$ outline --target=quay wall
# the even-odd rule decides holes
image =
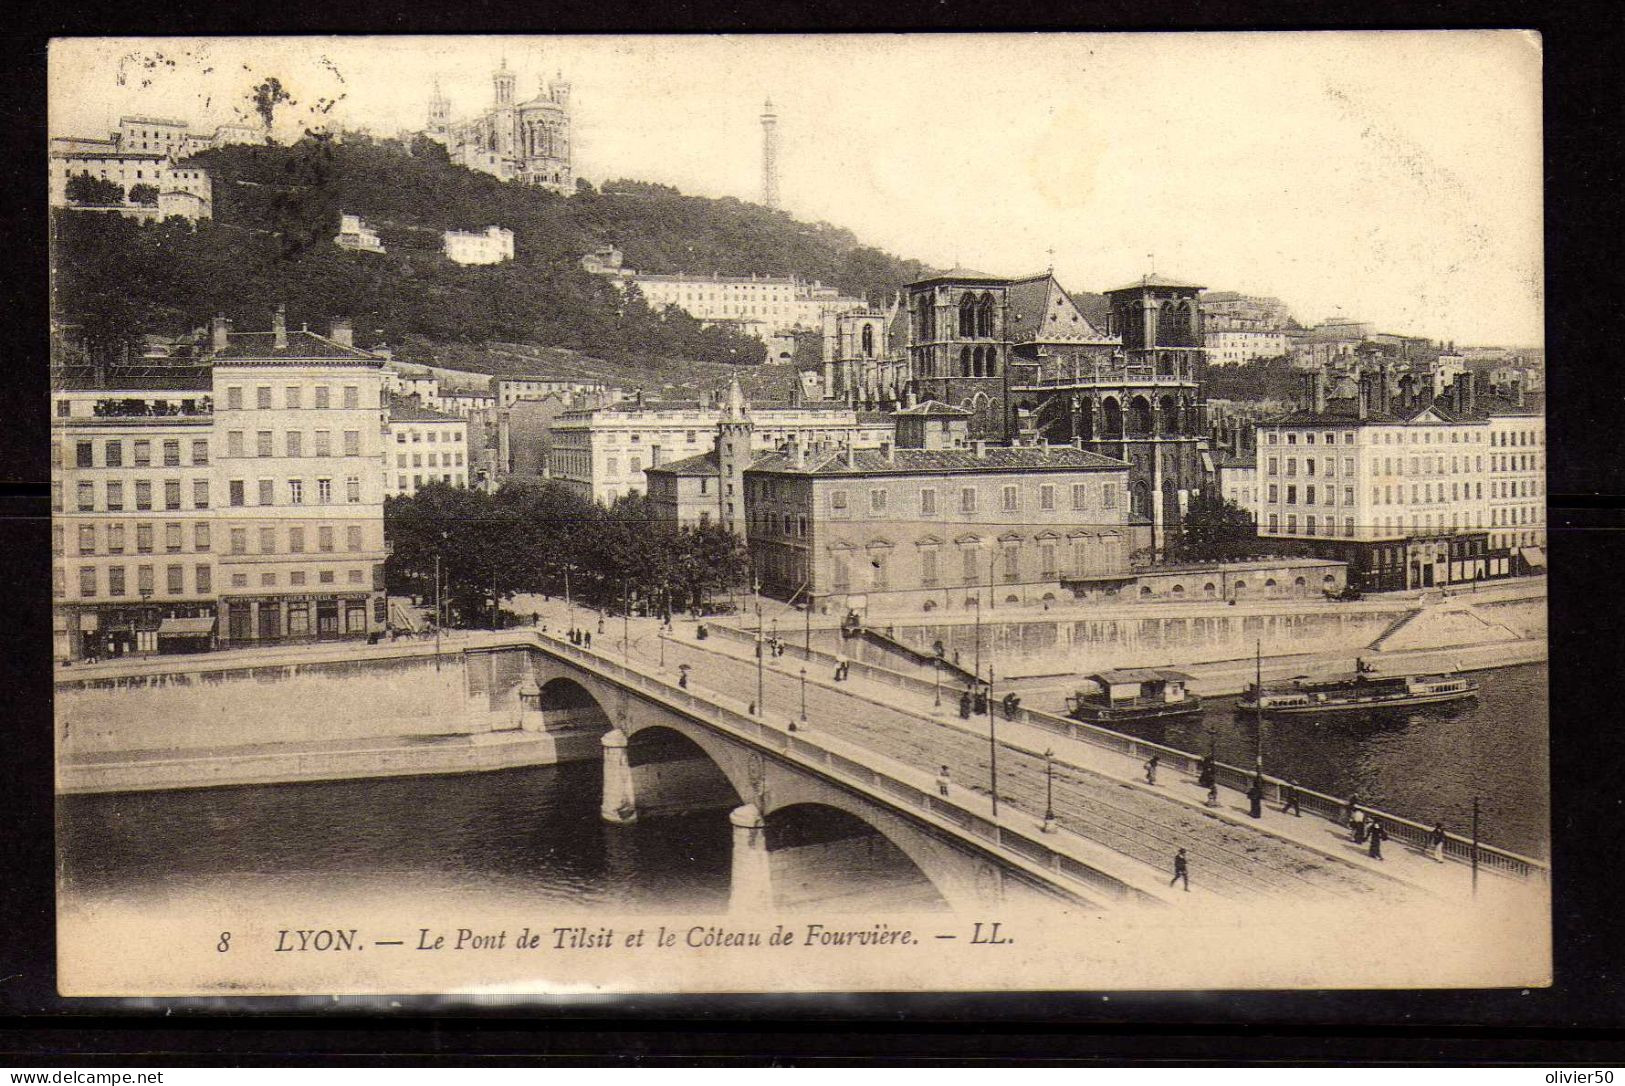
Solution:
[[[1479,601],[1459,593],[1448,598],[1378,600],[1356,603],[1306,601],[1290,606],[1183,605],[1152,608],[1130,605],[1095,614],[1023,610],[1006,615],[990,609],[979,624],[966,618],[934,619],[924,616],[874,624],[873,628],[916,652],[930,654],[940,639],[946,658],[968,668],[980,657],[984,669],[990,660],[1003,676],[1073,675],[1107,668],[1162,665],[1189,666],[1252,658],[1261,647],[1264,656],[1347,654],[1350,658],[1384,649],[1409,651],[1504,641],[1544,639],[1547,628],[1545,595]],[[913,671],[919,663],[894,648],[866,640],[843,638],[837,629],[813,630],[813,648],[880,666]],[[785,627],[780,636],[799,643],[801,633]]]
[[[461,652],[442,655],[438,669],[434,655],[371,655],[358,658],[291,662],[257,662],[219,668],[215,660],[169,661],[169,670],[105,677],[76,677],[56,684],[55,709],[59,755],[67,757],[131,751],[185,751],[279,743],[297,744],[467,734],[492,730],[489,719],[470,712]]]

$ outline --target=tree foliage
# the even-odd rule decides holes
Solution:
[[[125,194],[123,188],[115,182],[94,177],[87,173],[78,173],[67,178],[65,189],[65,195],[69,204],[84,206],[109,206],[120,205],[125,202]]]
[[[689,198],[664,185],[612,181],[602,193],[583,186],[569,197],[451,165],[433,141],[415,142],[410,153],[397,142],[310,136],[291,146],[235,145],[202,152],[193,160],[212,174],[216,217],[183,232],[172,224],[86,223],[84,214],[61,213],[57,230],[58,318],[69,324],[121,325],[127,338],[146,332],[186,332],[220,312],[244,328],[264,327],[276,302],[287,303],[290,319],[321,328],[331,316],[351,316],[359,344],[402,343],[409,337],[438,344],[519,343],[576,350],[614,361],[696,360],[742,365],[763,361],[761,342],[723,327],[704,328],[680,309],[659,313],[578,266],[581,255],[611,240],[624,246],[630,266],[650,271],[797,274],[879,297],[920,273],[920,266],[859,246],[849,233],[824,224],[810,225],[741,201]],[[442,230],[482,229],[494,223],[515,232],[516,260],[500,265],[462,268],[440,255]],[[384,240],[385,254],[344,251],[333,244],[341,212],[361,214]],[[111,280],[127,295],[111,314],[96,314]]]
[[[701,608],[710,597],[742,581],[748,564],[739,538],[719,528],[677,529],[654,521],[645,497],[625,497],[606,509],[556,483],[509,484],[493,494],[432,483],[411,496],[386,501],[386,531],[395,548],[386,565],[390,591],[432,596],[436,557],[454,614],[477,615],[488,613],[493,583],[499,596],[517,592],[568,595],[581,605],[615,612],[627,606]]]
[[[145,206],[156,206],[158,202],[159,192],[156,186],[150,184],[140,183],[133,186],[129,192],[129,201],[133,204],[137,204]]]
[[[1173,557],[1179,561],[1220,561],[1240,559],[1256,556],[1261,550],[1253,517],[1242,507],[1221,497],[1201,494],[1192,500],[1182,520],[1179,534],[1173,548]]]

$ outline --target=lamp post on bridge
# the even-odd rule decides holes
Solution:
[[[764,716],[764,658],[765,652],[763,615],[759,593],[759,582],[753,582],[753,593],[756,597],[755,611],[758,620],[756,630],[757,686],[757,698],[754,704],[757,716]]]
[[[1046,782],[1046,798],[1045,811],[1042,832],[1048,833],[1053,832],[1055,816],[1053,808],[1053,763],[1054,753],[1051,748],[1046,748],[1044,753]]]
[[[987,701],[987,710],[990,744],[990,788],[992,803],[992,813],[995,820],[998,818],[997,765],[996,713],[994,707],[994,669],[990,661],[988,680]]]
[[[807,694],[806,682],[807,672],[805,665],[800,668],[800,695],[801,699],[800,714],[800,720],[803,724],[807,722],[806,698]]]

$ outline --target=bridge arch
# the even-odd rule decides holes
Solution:
[[[572,727],[601,726],[607,728],[611,723],[609,715],[593,694],[579,682],[567,677],[555,677],[542,684],[539,689],[537,704],[542,717],[542,725],[550,730]]]
[[[838,908],[843,896],[855,910],[872,907],[878,894],[887,908],[947,908],[947,896],[929,875],[930,858],[911,855],[907,839],[895,839],[867,818],[846,807],[823,802],[801,801],[772,809],[764,817],[765,841],[772,878],[772,898],[778,908],[816,902],[821,909]]]

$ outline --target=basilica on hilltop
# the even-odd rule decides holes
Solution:
[[[570,84],[560,77],[540,83],[536,97],[516,103],[517,78],[504,61],[493,75],[494,98],[492,107],[471,119],[451,121],[451,105],[437,85],[430,101],[425,135],[445,146],[452,162],[507,180],[517,180],[567,194],[573,190],[570,126]]]

